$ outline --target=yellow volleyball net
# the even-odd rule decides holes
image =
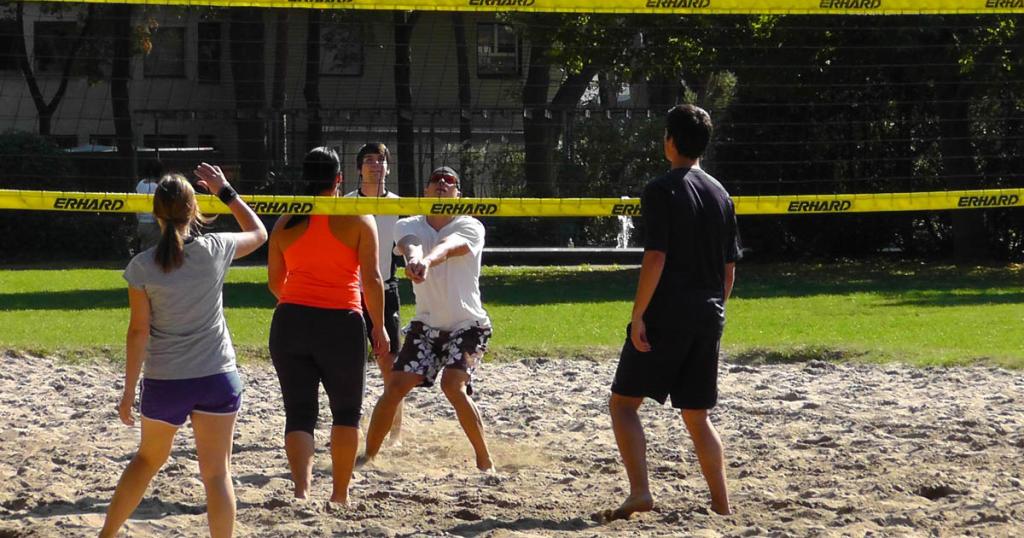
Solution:
[[[870,229],[879,248],[918,241],[947,242],[966,215],[983,223],[974,227],[1014,249],[1024,244],[1020,233],[1024,136],[1024,0],[246,0],[63,0],[0,4],[0,156],[0,218],[15,212],[144,213],[152,202],[135,188],[154,164],[186,175],[199,162],[216,163],[260,214],[450,214],[537,219],[507,234],[581,245],[611,240],[619,217],[637,216],[642,186],[668,168],[662,154],[665,110],[680,101],[697,104],[711,112],[716,132],[701,165],[733,194],[739,215],[759,219],[752,235],[774,233],[774,244],[790,244],[793,237]],[[402,196],[394,200],[311,198],[302,174],[302,155],[312,147],[330,146],[342,157],[345,193],[360,188],[358,151],[367,142],[384,142],[391,152],[385,188]],[[463,198],[456,201],[423,199],[423,180],[439,165],[459,170]],[[225,211],[210,197],[201,197],[205,213]],[[820,215],[811,218],[770,220],[785,215]]]

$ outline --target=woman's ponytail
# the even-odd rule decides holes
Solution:
[[[165,273],[176,269],[182,265],[184,261],[184,238],[176,226],[166,222],[163,228],[161,237],[156,247],[155,257],[158,264]]]
[[[154,194],[154,214],[162,226],[162,234],[155,250],[155,260],[164,272],[169,272],[182,266],[184,262],[184,244],[187,233],[193,233],[197,231],[199,223],[203,222],[202,216],[199,212],[194,190],[190,183],[181,174],[168,174],[161,179]]]

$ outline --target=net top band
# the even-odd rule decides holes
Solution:
[[[468,215],[483,217],[634,217],[642,215],[641,202],[635,198],[469,198],[449,199],[427,198],[378,198],[247,195],[243,198],[257,213],[273,215],[286,214]],[[790,215],[832,213],[854,213],[988,209],[1024,207],[1024,189],[990,189],[978,190],[859,194],[823,194],[780,196],[733,196],[738,215]],[[0,210],[25,210],[123,213],[152,211],[152,196],[132,193],[100,193],[12,190],[0,189]],[[207,214],[229,213],[228,209],[213,196],[200,195],[200,209]]]
[[[844,14],[905,15],[975,15],[1024,13],[1024,0],[409,0],[389,1],[367,0],[85,0],[48,0],[53,2],[81,4],[134,4],[141,5],[279,8],[443,11],[501,12],[602,13],[629,14],[706,14],[710,15],[773,14],[835,15]]]

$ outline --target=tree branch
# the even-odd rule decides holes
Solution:
[[[15,45],[17,48],[16,53],[19,57],[19,65],[25,80],[29,88],[30,94],[36,107],[37,111],[43,111],[47,106],[43,97],[27,54],[27,46],[25,42],[24,23],[24,17],[23,12],[24,2],[18,2],[16,9],[16,20],[17,32]]]
[[[94,20],[95,8],[95,4],[89,4],[86,17],[81,31],[75,41],[64,62],[62,73],[60,86],[50,102],[46,106],[46,111],[51,113],[54,112],[66,92],[74,62],[85,41],[86,37],[90,31]]]

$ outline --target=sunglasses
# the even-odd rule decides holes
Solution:
[[[429,181],[430,183],[443,182],[450,186],[458,187],[458,179],[456,176],[449,174],[435,174],[430,177]]]

